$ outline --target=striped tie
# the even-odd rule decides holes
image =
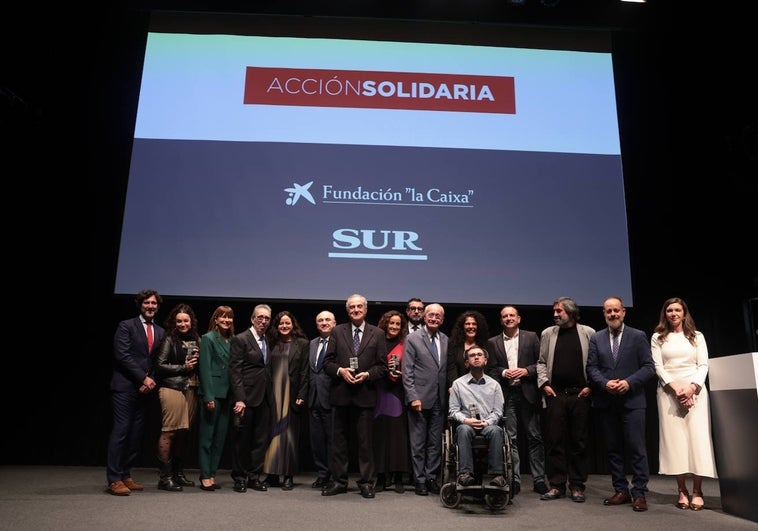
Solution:
[[[616,362],[617,360],[619,345],[619,334],[620,330],[612,331],[612,336],[611,349],[613,361]]]
[[[356,327],[353,340],[354,353],[357,354],[360,346],[360,340],[361,342],[360,335],[360,329]]]

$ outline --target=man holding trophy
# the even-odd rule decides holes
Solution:
[[[333,329],[325,360],[325,372],[333,378],[330,394],[330,402],[333,408],[332,449],[330,466],[333,482],[321,491],[323,496],[331,496],[347,492],[348,478],[348,434],[352,425],[356,426],[360,478],[357,482],[362,496],[368,499],[375,498],[375,471],[372,439],[373,411],[376,401],[375,382],[387,376],[387,347],[384,332],[376,326],[366,323],[367,301],[362,295],[354,294],[346,300],[346,309],[351,322],[338,325]]]

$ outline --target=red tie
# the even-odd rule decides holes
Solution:
[[[146,322],[148,348],[148,352],[151,352],[152,350],[154,338],[153,335],[153,330],[152,326],[153,326],[151,322]]]

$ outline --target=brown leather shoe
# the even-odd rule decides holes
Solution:
[[[613,496],[604,500],[603,504],[608,506],[613,505],[620,505],[628,503],[632,500],[629,494],[620,492],[616,492]]]
[[[115,481],[110,484],[107,489],[107,492],[113,495],[118,496],[130,496],[131,490],[125,485],[123,481]]]
[[[647,502],[644,496],[641,496],[634,499],[632,507],[635,512],[643,512],[648,510]]]
[[[134,491],[143,491],[144,489],[143,485],[140,484],[133,480],[133,478],[129,477],[125,479],[124,478],[123,483],[129,490]]]

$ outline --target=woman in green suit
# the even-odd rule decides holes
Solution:
[[[199,397],[200,401],[198,459],[200,474],[200,488],[208,492],[222,488],[214,482],[223,451],[228,429],[230,412],[228,363],[230,355],[230,340],[234,332],[234,314],[231,307],[222,305],[216,308],[210,320],[209,331],[201,337],[200,344],[199,371]]]

